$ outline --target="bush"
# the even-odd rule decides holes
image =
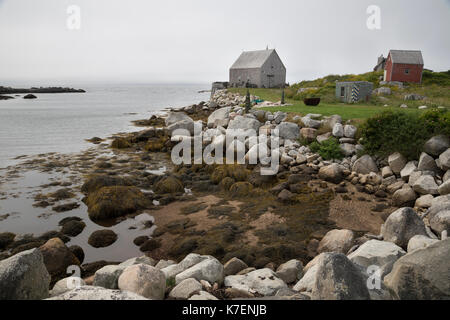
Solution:
[[[394,152],[399,152],[410,160],[418,158],[423,149],[424,143],[433,136],[439,134],[450,135],[450,112],[435,110],[431,110],[421,114],[413,113],[409,113],[402,111],[387,111],[368,119],[360,128],[362,143],[366,152],[372,155],[387,156]]]
[[[344,155],[340,147],[340,145],[337,139],[333,137],[324,141],[320,144],[321,143],[315,142],[311,143],[310,147],[311,151],[318,153],[322,158],[326,160],[337,159],[341,159],[345,156]]]

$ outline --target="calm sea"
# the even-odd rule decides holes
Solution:
[[[208,84],[190,85],[147,85],[96,87],[82,87],[87,93],[37,94],[38,99],[28,100],[17,97],[11,100],[0,100],[0,168],[16,163],[13,158],[23,155],[32,155],[50,152],[77,152],[90,145],[84,140],[95,136],[103,138],[107,137],[114,133],[140,130],[132,125],[131,120],[148,118],[159,111],[167,107],[180,107],[208,100],[210,93],[198,93],[198,91],[210,89]]]

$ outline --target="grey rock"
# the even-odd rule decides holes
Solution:
[[[333,129],[336,123],[342,123],[342,117],[338,115],[333,115],[329,117],[325,117],[323,125],[331,129],[332,130]]]
[[[314,300],[369,300],[370,296],[364,276],[356,266],[344,255],[340,253],[327,253],[318,264],[317,275],[312,290],[312,294],[311,298]]]
[[[126,268],[119,277],[118,284],[119,289],[132,292],[142,296],[146,298],[160,300],[164,298],[166,286],[166,279],[164,273],[160,270],[154,267],[144,264],[136,264],[138,265],[133,265]]]
[[[418,235],[414,236],[409,240],[407,248],[407,252],[410,253],[416,250],[426,248],[426,247],[439,241],[440,240],[430,238],[427,236],[421,235]]]
[[[408,182],[410,176],[416,169],[417,171],[417,162],[415,161],[409,161],[400,172],[400,174],[401,178],[407,182]]]
[[[352,125],[345,125],[344,128],[344,137],[349,138],[354,138],[356,134],[357,130],[358,129],[354,126]]]
[[[379,267],[381,272],[380,274],[382,278],[391,271],[394,263],[402,256],[407,253],[403,249],[391,242],[375,240],[369,240],[363,244],[356,250],[352,253],[347,256],[353,263],[361,268],[363,272],[367,272],[368,267],[374,265]]]
[[[352,171],[363,174],[370,174],[368,173],[373,172],[377,173],[378,172],[378,168],[375,162],[370,155],[364,155],[363,156],[356,160],[354,164],[353,163]]]
[[[172,278],[173,278],[178,274],[189,268],[194,265],[208,258],[207,256],[202,256],[198,254],[192,253],[186,256],[180,263],[172,265],[169,266],[161,269],[161,270],[165,275],[167,279]]]
[[[332,131],[332,135],[335,137],[340,138],[344,136],[344,129],[341,123],[336,123],[333,128]]]
[[[168,126],[180,121],[187,120],[193,122],[192,118],[189,117],[189,116],[182,112],[170,112],[166,119],[165,120],[165,125]]]
[[[155,260],[149,257],[144,255],[145,256],[136,257],[129,259],[119,264],[119,266],[129,266],[139,264],[144,264],[152,266],[155,266],[156,262]]]
[[[233,275],[234,275],[247,268],[248,268],[248,265],[246,263],[239,259],[235,257],[234,257],[224,264],[224,276]]]
[[[294,140],[299,138],[300,134],[300,130],[299,126],[295,123],[287,122],[282,122],[275,128],[279,130],[279,137],[286,139]]]
[[[175,280],[176,284],[188,278],[193,278],[199,281],[204,280],[214,283],[216,282],[220,284],[223,282],[224,275],[223,272],[223,266],[218,260],[213,257],[208,257],[208,258],[196,264],[175,276]]]
[[[264,268],[250,272],[244,275],[234,275],[225,277],[224,285],[227,287],[231,287],[240,290],[251,293],[257,293],[266,296],[271,296],[275,295],[278,290],[287,287],[286,283],[282,280],[276,276],[275,272],[268,268]]]
[[[177,264],[176,263],[176,262],[172,260],[163,260],[163,259],[159,261],[155,266],[155,267],[159,269],[163,269],[169,266]]]
[[[450,148],[450,140],[448,136],[443,135],[439,135],[431,138],[426,142],[424,146],[424,150],[426,153],[431,155],[437,157],[449,148]]]
[[[32,249],[30,250],[24,251],[4,260],[0,261],[0,300],[28,300],[43,299],[49,297],[49,292],[50,276],[45,266],[42,255],[39,249]]]
[[[344,155],[344,156],[349,157],[357,153],[356,147],[354,144],[346,143],[342,143],[341,145],[340,143],[340,148]]]
[[[392,199],[393,205],[397,207],[409,206],[413,206],[415,202],[417,197],[416,194],[413,189],[408,186],[404,188],[398,190],[394,192]]]
[[[330,252],[347,253],[349,249],[353,246],[354,239],[355,239],[353,231],[344,229],[342,230],[335,229],[328,232],[322,239],[319,244],[318,251],[320,253],[326,252]]]
[[[444,182],[438,187],[438,191],[440,195],[445,195],[450,194],[450,180],[448,180]]]
[[[199,300],[203,301],[212,300],[218,300],[216,297],[209,293],[205,291],[201,291],[197,294],[195,294],[187,300]]]
[[[405,157],[399,153],[397,152],[393,154],[391,154],[388,158],[388,162],[390,167],[395,174],[400,174],[400,173],[405,166],[407,162]]]
[[[198,280],[191,278],[189,278],[182,281],[171,290],[169,294],[169,297],[176,299],[186,299],[190,298],[193,294],[200,292],[202,289],[202,287],[201,283],[197,281]]]
[[[231,129],[236,130],[236,129],[249,130],[254,130],[255,133],[257,133],[259,128],[261,124],[258,120],[246,117],[240,116],[239,115],[229,122],[228,127],[227,129]]]
[[[321,123],[321,121],[315,120],[305,116],[301,119],[306,128],[313,128],[318,129],[320,127]]]
[[[429,220],[431,229],[435,232],[440,235],[443,231],[446,231],[448,235],[449,233],[450,235],[450,210],[443,210],[445,211],[441,211],[436,214]]]
[[[381,228],[381,234],[384,240],[392,242],[404,249],[406,248],[409,241],[413,236],[418,235],[427,235],[424,224],[422,220],[413,209],[409,208],[400,208],[391,214],[387,219]]]
[[[381,172],[382,178],[387,178],[393,175],[394,174],[389,166],[386,166],[382,168]]]
[[[441,167],[442,170],[449,170],[450,168],[450,148],[449,148],[439,156],[439,160]]]
[[[319,176],[320,178],[337,184],[341,182],[344,178],[344,167],[335,163],[332,164],[327,166],[325,166],[319,169]]]
[[[413,185],[413,187],[414,191],[418,193],[423,195],[427,194],[431,194],[434,195],[439,194],[438,190],[438,186],[436,183],[434,178],[430,175],[421,175]]]
[[[328,140],[331,136],[331,132],[328,132],[321,135],[318,135],[316,138],[316,139],[319,143],[323,143],[321,142]]]
[[[416,250],[402,257],[395,263],[392,271],[385,279],[385,284],[396,294],[397,298],[404,300],[446,300],[450,299],[450,270],[449,266],[450,248],[450,237],[448,239],[432,244],[423,249]]]
[[[438,168],[435,161],[431,156],[424,152],[423,152],[420,157],[419,159],[418,170],[425,171],[429,171],[438,172],[439,169]]]
[[[108,265],[96,271],[94,275],[93,286],[102,287],[108,289],[118,289],[118,280],[122,272],[129,266],[123,265]]]
[[[207,124],[209,128],[217,127],[218,125],[222,125],[225,124],[223,123],[228,121],[230,112],[231,112],[232,108],[233,107],[225,107],[216,110],[208,116]]]
[[[50,296],[57,296],[74,289],[79,286],[83,286],[85,285],[85,281],[78,277],[73,277],[75,276],[71,277],[68,277],[60,280],[54,285],[52,290],[50,292]]]
[[[303,275],[303,266],[302,262],[296,259],[293,259],[281,265],[277,268],[276,273],[276,275],[285,282],[287,283],[291,283],[296,281],[300,279]]]
[[[115,300],[113,301],[122,300],[147,300],[146,298],[137,294],[131,292],[125,291],[107,289],[99,287],[91,286],[82,286],[69,291],[59,295],[46,300]]]
[[[431,207],[433,198],[434,198],[432,195],[428,194],[429,195],[424,195],[418,198],[415,203],[415,207],[422,208],[427,208]]]

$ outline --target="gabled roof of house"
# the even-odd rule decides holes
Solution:
[[[422,65],[424,64],[422,55],[421,51],[415,50],[390,50],[390,55],[393,63],[408,64],[415,64]]]
[[[275,53],[275,49],[265,49],[267,50],[248,51],[244,51],[235,62],[231,67],[231,69],[239,69],[258,68],[262,67],[267,60],[274,51]]]

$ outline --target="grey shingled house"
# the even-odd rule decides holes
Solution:
[[[243,52],[230,69],[230,77],[229,86],[234,87],[244,87],[248,84],[249,87],[267,88],[279,88],[284,87],[286,80],[286,69],[275,49],[265,49],[267,50],[249,51]]]

